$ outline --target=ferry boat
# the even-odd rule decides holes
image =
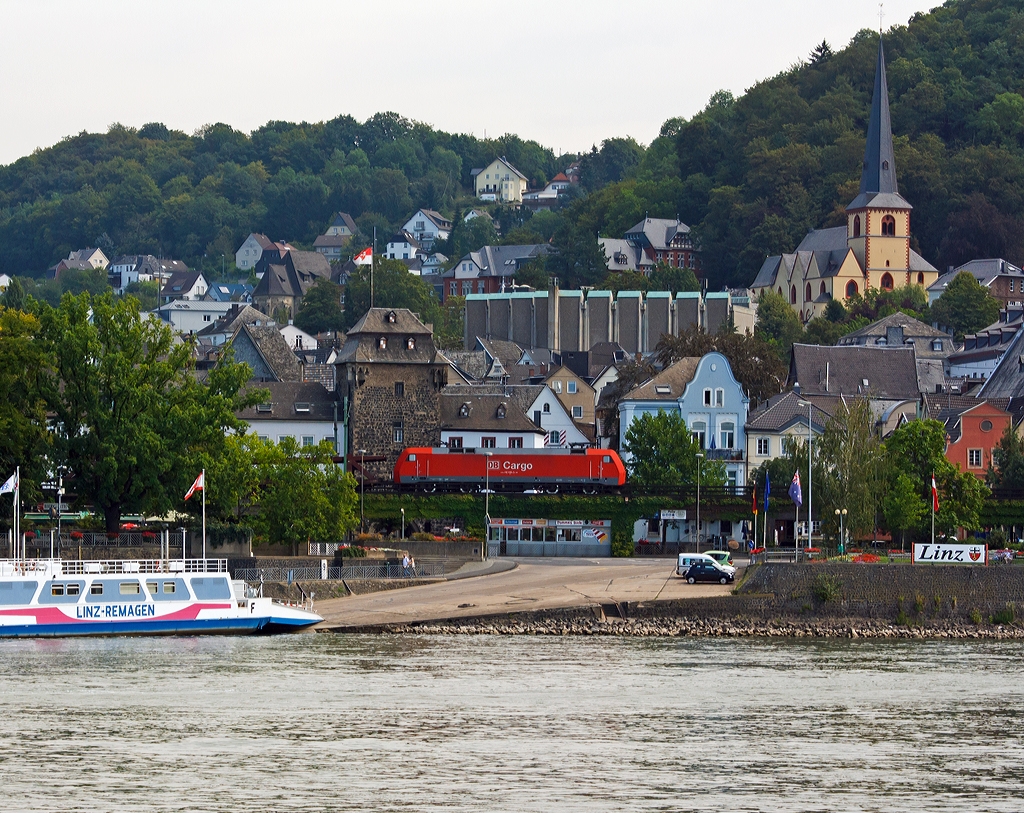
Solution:
[[[275,633],[301,630],[324,620],[309,608],[288,605],[256,594],[244,581],[231,581],[226,559],[69,561],[57,559],[0,560],[0,637],[59,637],[81,635],[174,635]]]

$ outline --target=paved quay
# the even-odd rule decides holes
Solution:
[[[521,558],[469,563],[449,580],[393,590],[319,601],[315,610],[326,619],[317,628],[323,630],[342,630],[346,628],[433,621],[534,610],[546,610],[618,602],[632,602],[729,595],[734,585],[702,584],[690,585],[674,574],[674,558],[644,559],[588,558]]]

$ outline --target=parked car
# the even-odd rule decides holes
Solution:
[[[677,559],[676,574],[680,576],[685,577],[690,567],[697,562],[708,562],[717,563],[715,558],[707,553],[679,553]],[[735,568],[730,565],[721,565],[721,567],[735,575]]]
[[[713,561],[700,561],[693,564],[686,573],[686,579],[688,583],[693,584],[697,582],[717,582],[723,585],[734,581],[734,575]]]
[[[731,552],[727,550],[708,550],[705,553],[721,565],[726,566],[733,567],[735,566]]]

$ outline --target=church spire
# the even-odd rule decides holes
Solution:
[[[898,194],[893,148],[888,93],[883,46],[880,36],[874,88],[860,188],[860,193],[887,193]]]
[[[910,208],[908,204],[899,196],[895,165],[883,44],[880,36],[875,79],[859,194],[847,210],[866,207],[879,195],[891,195],[896,197],[889,204],[896,204],[896,208]]]

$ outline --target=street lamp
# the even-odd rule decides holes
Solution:
[[[704,453],[696,453],[697,463],[697,487],[696,510],[696,525],[695,548],[695,552],[699,553],[700,519],[700,492],[701,470],[701,462],[704,457]]]
[[[57,509],[57,555],[60,556],[61,536],[61,525],[62,499],[64,494],[62,472],[58,469]],[[51,558],[53,558],[53,553],[51,549]]]
[[[490,492],[489,485],[489,477],[490,459],[494,454],[489,451],[484,451],[485,461],[485,487],[484,491],[485,495],[485,538],[482,545],[482,558],[486,558],[486,551],[489,538],[489,524],[490,520],[489,513],[489,496]]]
[[[845,554],[845,548],[844,541],[845,537],[844,530],[844,519],[848,512],[846,508],[841,509],[837,508],[835,510],[835,515],[839,518],[840,528],[840,535],[839,548],[838,552],[841,554]]]
[[[808,525],[807,536],[807,548],[812,547],[811,535],[812,531],[812,499],[813,495],[812,488],[812,460],[813,444],[812,421],[812,403],[804,401],[799,401],[799,406],[806,406],[808,410],[808,453],[807,502],[808,506],[807,513],[807,521]]]
[[[404,508],[401,508],[402,524],[402,540],[404,544],[405,538],[405,512]]]
[[[364,463],[365,449],[360,449],[356,451],[360,456],[360,534],[364,533],[364,506],[365,484],[365,476]]]

